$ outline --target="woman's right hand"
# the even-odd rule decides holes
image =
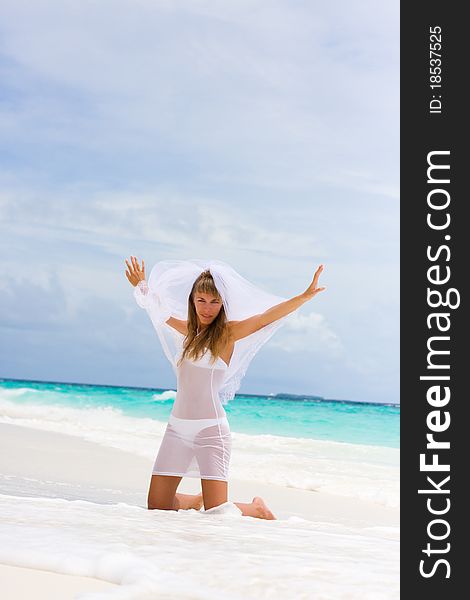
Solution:
[[[127,267],[126,276],[130,283],[135,287],[140,281],[145,280],[145,267],[143,258],[141,267],[136,257],[132,256],[130,257],[131,265],[127,259],[125,260]]]

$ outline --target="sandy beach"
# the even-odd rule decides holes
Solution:
[[[52,572],[8,566],[0,564],[0,578],[3,600],[17,600],[34,597],[35,600],[67,600],[72,599],[81,593],[103,591],[117,587],[110,583],[91,578],[60,574]]]
[[[258,482],[232,479],[229,485],[229,500],[249,503],[255,495],[262,496],[279,520],[269,521],[232,515],[209,516],[196,511],[146,511],[146,497],[152,461],[134,454],[81,439],[75,436],[2,423],[0,427],[0,499],[3,518],[0,530],[0,562],[4,567],[0,573],[10,599],[26,597],[25,589],[35,590],[35,598],[55,598],[47,589],[60,589],[61,599],[136,598],[264,598],[341,598],[398,598],[398,541],[399,509],[364,500]],[[178,491],[195,494],[200,488],[199,479],[183,479]]]

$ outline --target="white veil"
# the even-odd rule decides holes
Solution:
[[[193,259],[189,260],[169,260],[156,263],[149,274],[147,287],[146,282],[141,282],[134,289],[134,296],[139,306],[145,308],[156,330],[166,356],[176,372],[177,358],[182,351],[184,336],[165,322],[170,316],[186,321],[188,317],[188,300],[194,281],[204,270],[209,269],[222,299],[228,321],[238,321],[263,312],[287,299],[269,293],[252,284],[238,273],[228,264],[219,260],[208,260]],[[224,382],[219,392],[220,401],[225,404],[233,398],[239,387],[249,365],[255,355],[285,321],[287,317],[282,317],[252,334],[235,342],[233,354],[229,365],[225,372]]]

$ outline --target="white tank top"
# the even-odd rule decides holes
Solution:
[[[227,416],[219,398],[218,392],[225,379],[225,372],[228,367],[219,356],[214,364],[210,364],[211,353],[207,350],[204,355],[196,361],[185,358],[177,368],[177,393],[171,414],[178,418],[185,419],[217,419]]]

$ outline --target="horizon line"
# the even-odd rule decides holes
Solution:
[[[387,406],[396,407],[400,407],[400,403],[364,401],[348,399],[339,399],[327,398],[311,394],[294,394],[286,392],[280,392],[275,394],[271,393],[268,394],[262,393],[255,394],[246,392],[236,393],[235,397],[239,396],[254,397],[262,397],[279,399],[283,399],[295,401],[300,398],[304,398],[311,401],[344,403]],[[158,388],[141,386],[106,384],[85,383],[81,382],[58,381],[27,379],[20,379],[0,376],[0,381],[12,381],[38,383],[43,383],[75,385],[80,385],[90,387],[105,387],[126,388],[140,390],[163,391],[177,391],[170,388]]]

